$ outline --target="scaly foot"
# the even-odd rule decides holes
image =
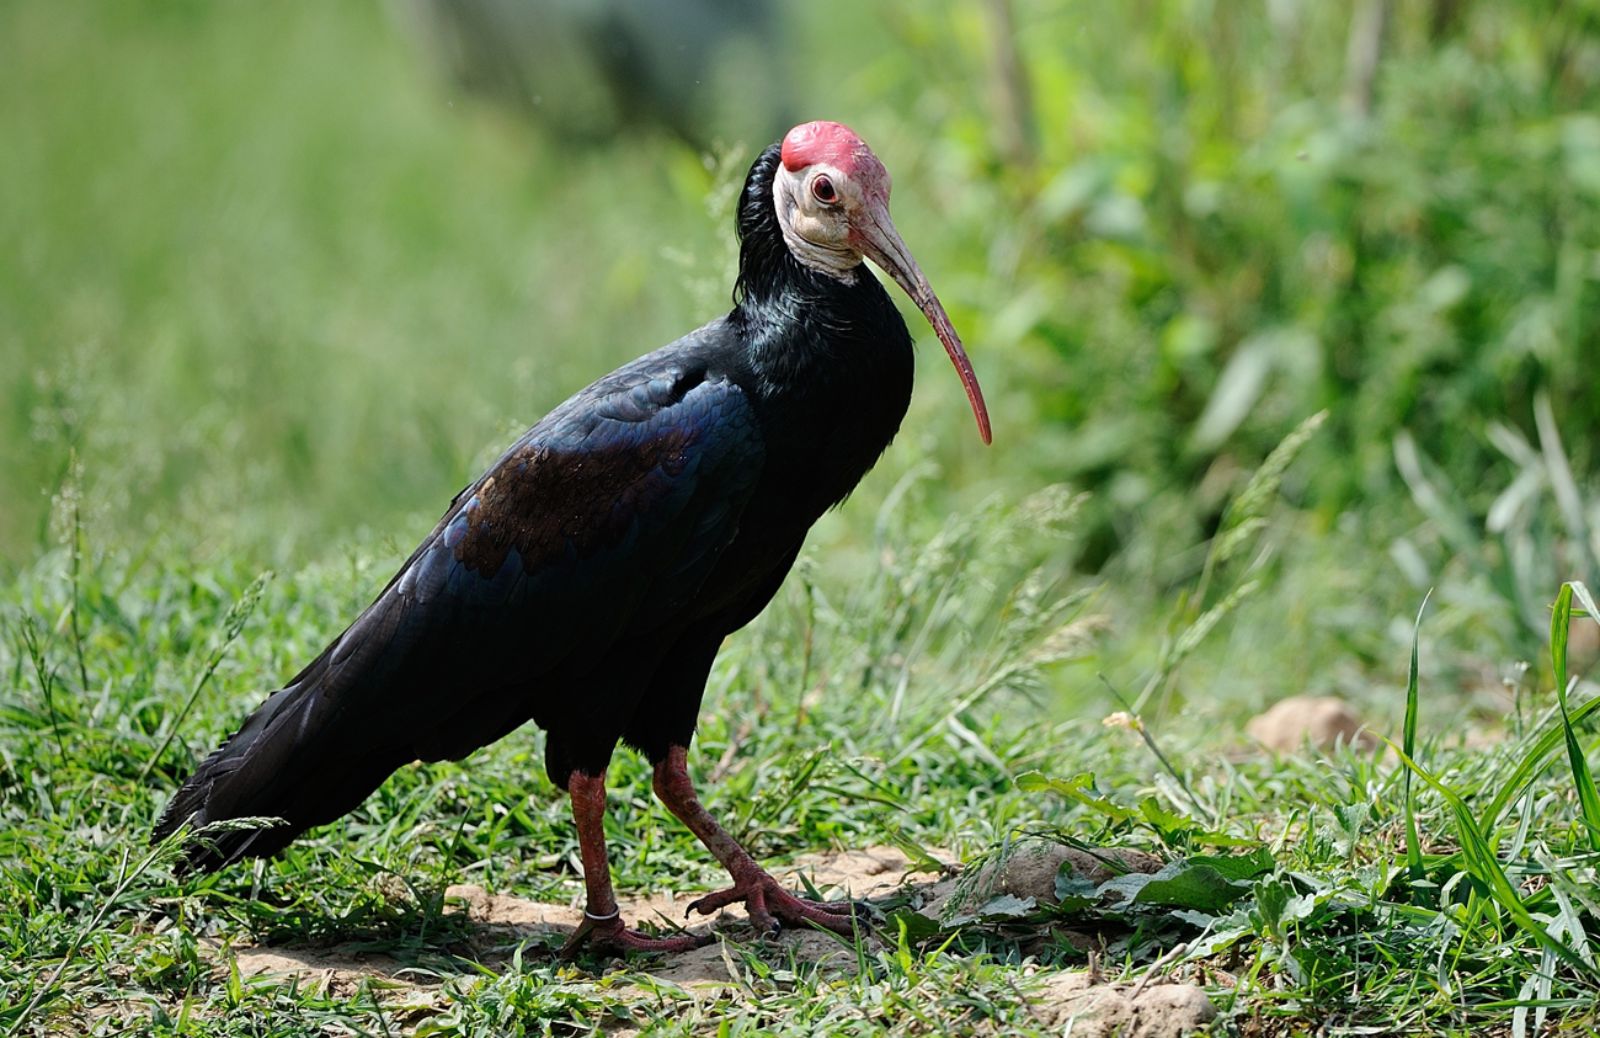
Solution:
[[[847,936],[854,933],[858,905],[854,902],[819,902],[800,898],[786,890],[767,871],[756,869],[736,879],[734,886],[704,896],[690,904],[686,914],[711,914],[728,905],[743,902],[752,925],[762,934],[777,934],[784,924],[803,929],[812,924]]]
[[[711,934],[700,935],[690,934],[672,937],[654,937],[626,927],[618,914],[605,919],[596,919],[587,915],[562,948],[560,954],[563,959],[572,959],[584,948],[604,954],[624,955],[628,953],[677,953],[708,945],[715,940]]]

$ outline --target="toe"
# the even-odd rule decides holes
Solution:
[[[801,927],[817,926],[848,936],[854,932],[858,916],[856,904],[852,902],[832,903],[812,902],[795,896],[780,888],[769,892],[772,912],[792,926]],[[858,917],[865,923],[866,913],[863,909]]]
[[[685,917],[696,914],[709,915],[729,905],[743,902],[750,921],[759,934],[766,936],[776,935],[786,925],[792,928],[807,929],[814,925],[845,935],[853,934],[858,917],[863,922],[869,917],[865,903],[852,901],[822,902],[803,899],[783,888],[770,874],[760,871],[744,875],[731,887],[705,895],[689,904]]]
[[[688,907],[686,916],[692,914],[709,915],[729,905],[745,900],[747,896],[746,891],[736,886],[705,895],[694,901]]]
[[[758,886],[752,890],[746,900],[746,909],[749,920],[759,933],[765,936],[775,936],[781,932],[782,926],[779,920],[768,907],[765,891]]]
[[[677,953],[708,945],[714,941],[713,935],[687,933],[670,937],[656,937],[625,927],[619,917],[600,922],[587,919],[571,936],[559,953],[563,959],[573,959],[584,949],[601,954],[624,955],[628,953]]]
[[[802,904],[809,910],[839,916],[850,916],[860,912],[865,915],[866,907],[863,902],[850,901],[822,902],[800,899]]]

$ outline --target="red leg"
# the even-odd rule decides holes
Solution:
[[[783,923],[801,927],[812,924],[846,935],[854,933],[853,902],[829,903],[805,900],[788,892],[731,836],[710,816],[698,799],[686,769],[686,747],[672,746],[654,771],[654,789],[661,802],[698,837],[728,871],[734,882],[732,887],[706,895],[688,906],[691,913],[709,914],[729,904],[744,902],[751,922],[763,933],[776,933]]]
[[[610,878],[603,827],[606,806],[605,773],[590,777],[575,771],[567,780],[578,836],[586,889],[585,919],[562,949],[563,956],[570,957],[586,944],[605,951],[679,952],[708,944],[712,939],[709,935],[655,938],[626,927],[622,921]]]

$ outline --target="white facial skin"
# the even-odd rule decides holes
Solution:
[[[977,379],[948,315],[894,227],[888,211],[890,184],[888,172],[852,133],[855,146],[851,159],[852,176],[827,161],[816,161],[793,172],[781,163],[775,172],[773,186],[775,212],[788,250],[801,264],[845,284],[854,286],[863,258],[869,258],[893,278],[928,319],[960,375],[985,443],[991,442],[990,422]],[[791,132],[784,145],[786,151],[797,133],[805,146],[807,132],[830,124],[808,124]],[[834,125],[830,131],[836,135],[850,132]]]
[[[793,173],[780,164],[774,179],[774,202],[781,230],[789,249],[803,265],[847,284],[854,284],[863,255],[851,242],[852,220],[865,211],[865,198],[860,185],[829,164],[816,163]]]

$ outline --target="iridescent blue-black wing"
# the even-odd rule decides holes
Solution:
[[[337,818],[358,804],[395,768],[412,759],[462,756],[539,712],[539,697],[566,691],[541,688],[540,679],[576,659],[620,650],[619,639],[669,622],[694,596],[734,534],[764,462],[761,435],[744,392],[731,382],[677,362],[670,348],[610,375],[552,412],[457,497],[438,525],[362,615],[284,689],[273,694],[178,791],[155,829],[158,839],[190,818],[197,824],[246,816],[283,817],[287,827],[226,835],[190,858],[195,866],[216,867],[245,854],[271,854],[307,827]]]

